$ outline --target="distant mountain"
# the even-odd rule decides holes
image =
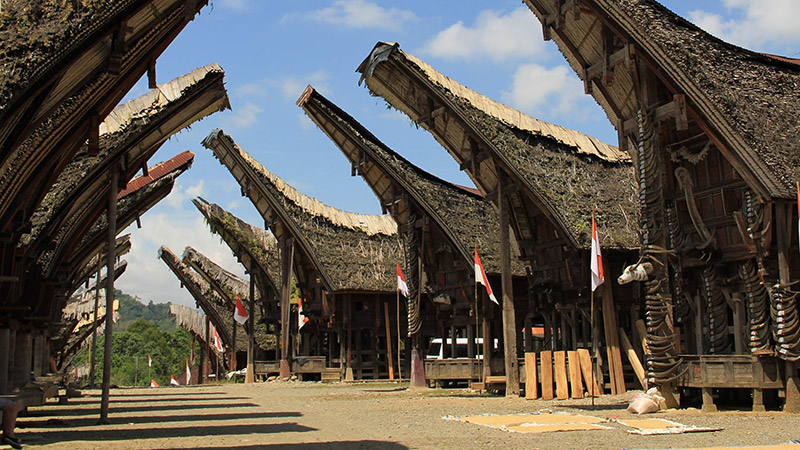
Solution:
[[[120,301],[119,310],[120,319],[114,329],[122,331],[127,329],[129,325],[139,319],[143,319],[154,324],[161,330],[165,332],[173,332],[176,328],[175,318],[169,312],[169,303],[154,303],[151,301],[145,305],[139,297],[126,294],[119,290],[115,290],[115,297]]]

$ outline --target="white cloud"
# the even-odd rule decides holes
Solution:
[[[258,116],[264,109],[248,100],[243,106],[234,108],[232,112],[224,116],[223,122],[226,128],[242,129],[247,128],[254,124],[258,121]]]
[[[325,82],[329,77],[326,71],[320,69],[311,74],[303,76],[289,76],[271,82],[278,87],[286,98],[295,100],[300,97],[304,90],[308,85],[312,85],[317,89],[328,90]]]
[[[307,130],[314,129],[315,125],[311,119],[305,114],[304,113],[300,113],[299,115],[298,113],[298,120],[299,124],[302,129]]]
[[[244,11],[250,8],[250,0],[218,0],[221,7],[235,10],[240,11]]]
[[[262,98],[266,97],[266,91],[263,86],[259,83],[249,83],[233,89],[232,96],[238,98]]]
[[[502,100],[518,109],[535,116],[544,113],[551,115],[566,117],[573,113],[585,100],[582,82],[577,78],[569,67],[562,65],[551,68],[547,68],[537,64],[527,64],[519,67],[514,74],[510,91],[503,92],[501,96]]]
[[[299,19],[344,26],[348,28],[369,28],[398,30],[407,22],[415,20],[416,16],[412,11],[400,9],[393,7],[386,9],[373,2],[362,0],[338,0],[333,2],[331,6],[309,12],[288,14],[283,17],[281,22]]]
[[[800,50],[797,45],[800,35],[800,28],[797,24],[797,19],[800,15],[800,3],[796,0],[763,0],[759,1],[743,0],[724,0],[724,5],[732,12],[742,17],[726,20],[719,14],[698,10],[690,11],[688,15],[690,20],[704,30],[724,40],[746,48],[761,51],[777,51],[768,49],[776,47],[793,55]]]
[[[163,200],[166,204],[173,208],[181,208],[187,204],[187,200],[204,194],[204,180],[199,180],[197,184],[184,189],[179,179],[178,179],[169,195]]]
[[[462,60],[471,62],[488,60],[497,62],[534,56],[544,51],[545,47],[541,31],[541,25],[528,8],[520,7],[503,16],[492,10],[485,10],[479,13],[472,28],[460,21],[440,32],[422,48],[422,53],[448,60]]]

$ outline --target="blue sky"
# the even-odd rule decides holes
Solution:
[[[378,201],[360,177],[350,177],[350,165],[335,145],[305,117],[294,103],[309,83],[356,118],[384,142],[422,168],[445,179],[465,185],[473,185],[448,154],[423,130],[415,128],[404,115],[386,108],[384,100],[370,96],[365,88],[357,86],[356,68],[378,41],[393,41],[457,81],[542,120],[579,130],[616,145],[616,132],[592,98],[583,94],[583,87],[553,43],[543,41],[539,20],[517,0],[475,1],[419,1],[351,0],[284,2],[255,0],[212,0],[157,61],[157,77],[159,84],[215,61],[223,67],[232,110],[214,115],[169,140],[149,163],[165,160],[188,148],[197,154],[193,168],[180,177],[172,194],[142,217],[142,229],[129,228],[134,240],[127,271],[117,282],[117,288],[146,300],[194,305],[190,295],[155,255],[162,243],[178,254],[189,244],[232,271],[244,275],[229,249],[210,233],[190,200],[198,195],[217,203],[252,224],[263,226],[263,221],[249,201],[242,197],[234,179],[199,142],[214,128],[222,128],[241,146],[269,169],[306,194],[338,208],[361,213],[381,213]],[[664,5],[722,39],[755,50],[800,58],[800,30],[794,19],[800,15],[798,0],[711,0],[707,1],[663,0]],[[144,79],[130,92],[125,101],[148,91]]]

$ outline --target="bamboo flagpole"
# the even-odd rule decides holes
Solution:
[[[402,383],[402,374],[400,354],[400,345],[401,341],[400,334],[400,293],[402,293],[406,299],[409,294],[407,284],[405,280],[399,264],[398,262],[397,267],[397,318],[398,340],[398,345],[397,349],[398,353],[398,375],[401,385]]]
[[[592,386],[590,392],[593,392],[595,384],[595,368],[597,357],[597,343],[595,339],[594,322],[594,292],[604,281],[604,275],[601,252],[598,235],[595,217],[596,207],[592,210],[592,228],[591,249],[590,268],[591,276],[590,280],[591,286],[591,311],[590,322],[592,337],[593,363],[592,372]],[[592,406],[594,406],[594,395],[592,395]]]

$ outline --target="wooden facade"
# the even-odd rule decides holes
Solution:
[[[800,79],[799,61],[755,53],[720,41],[652,0],[625,1],[591,0],[576,2],[528,0],[524,1],[542,23],[546,40],[552,38],[619,132],[619,145],[634,159],[641,202],[642,261],[652,261],[653,270],[641,287],[648,327],[647,377],[669,394],[677,387],[701,388],[705,409],[714,409],[711,388],[752,388],[754,409],[763,409],[761,389],[786,389],[785,410],[799,411],[796,362],[800,356],[800,341],[795,331],[800,325],[792,282],[800,269],[794,225],[800,148],[796,123],[796,84]],[[748,375],[741,379],[733,372]]]

